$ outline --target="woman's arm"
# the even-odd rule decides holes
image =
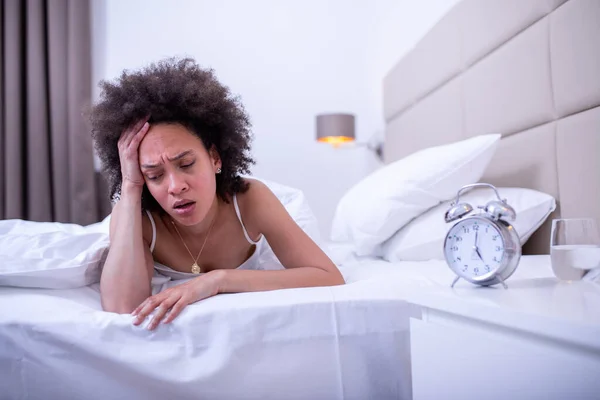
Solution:
[[[120,199],[113,209],[111,217],[110,230],[110,246],[108,255],[102,272],[100,284],[102,306],[104,310],[121,313],[129,313],[134,310],[137,305],[151,294],[150,284],[153,272],[153,261],[147,243],[143,241],[141,198],[144,183],[144,179],[139,166],[139,157],[138,150],[140,142],[148,131],[149,125],[146,117],[124,131],[118,142],[122,178]]]
[[[100,284],[102,306],[105,311],[121,313],[130,313],[145,299],[151,294],[150,283],[153,271],[153,261],[147,243],[143,240],[142,227],[141,192],[140,188],[125,185],[121,193],[121,198],[112,210],[110,225],[110,246],[107,258],[103,268]]]
[[[147,329],[154,330],[160,322],[170,323],[187,305],[221,293],[261,291],[289,288],[344,285],[344,279],[336,266],[327,256],[297,224],[290,216],[277,197],[260,181],[252,180],[249,190],[238,198],[243,220],[250,236],[257,238],[259,232],[265,236],[274,252],[284,266],[284,270],[271,271],[251,270],[214,270],[150,297],[140,304],[132,313],[136,318],[133,323],[139,325],[156,309],[156,313],[149,324]]]
[[[245,224],[251,236],[257,237],[260,232],[265,236],[275,254],[286,269],[275,271],[229,270],[218,270],[212,271],[219,293],[261,291],[288,288],[340,285],[344,283],[344,279],[336,266],[316,243],[298,226],[278,199],[265,184],[256,180],[250,180],[250,187],[247,192],[239,196],[241,213]]]

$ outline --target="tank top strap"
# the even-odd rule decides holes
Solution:
[[[145,210],[146,213],[150,221],[152,228],[152,238],[150,246],[150,250],[152,254],[153,252],[156,241],[156,225],[152,215],[148,210]]]
[[[248,233],[243,223],[237,200],[237,195],[235,194],[234,193],[233,198],[234,206],[236,214],[240,223],[244,234],[246,239],[250,244],[254,244],[255,245],[259,243],[261,238],[257,241],[252,240],[248,234]],[[261,237],[262,239],[262,234]]]

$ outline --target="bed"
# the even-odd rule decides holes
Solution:
[[[378,254],[350,257],[324,242],[346,279],[345,286],[220,295],[189,306],[173,324],[153,332],[131,325],[131,316],[102,312],[93,273],[81,287],[55,289],[7,286],[7,261],[0,270],[0,322],[0,399],[101,399],[108,398],[147,399],[177,398],[230,399],[411,399],[411,379],[409,319],[419,315],[405,300],[407,294],[448,286],[454,277],[442,259],[390,261]],[[538,0],[529,2],[497,0],[463,0],[448,12],[384,78],[385,148],[386,167],[417,151],[488,133],[502,133],[502,138],[480,180],[500,186],[527,188],[552,195],[557,205],[527,241],[520,265],[511,280],[553,277],[547,261],[550,219],[558,217],[600,216],[600,74],[600,30],[600,3],[594,0]],[[62,225],[37,224],[28,226],[30,234],[66,228]],[[102,225],[72,228],[78,235],[102,233]],[[156,287],[164,288],[174,283],[155,281]]]
[[[410,398],[409,318],[418,314],[402,300],[411,292],[448,284],[452,278],[451,273],[441,261],[392,263],[381,260],[368,260],[342,269],[348,284],[342,287],[289,290],[250,294],[236,294],[214,297],[182,314],[181,319],[168,328],[150,332],[140,327],[133,327],[129,316],[101,312],[97,285],[67,290],[3,288],[0,294],[0,399],[93,399],[118,398],[129,399],[194,398],[238,399],[242,398],[265,399],[385,399]],[[548,276],[541,256],[530,256],[515,278]]]

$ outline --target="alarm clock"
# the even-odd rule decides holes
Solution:
[[[505,281],[513,274],[517,267],[522,253],[520,239],[515,229],[510,223],[516,219],[516,212],[505,200],[501,198],[497,190],[493,185],[485,183],[476,183],[464,186],[458,191],[456,198],[450,205],[444,216],[446,223],[454,223],[448,232],[444,241],[444,257],[451,270],[457,275],[451,286],[452,288],[460,278],[475,284],[485,286],[500,284],[506,289]],[[477,213],[469,203],[459,203],[461,193],[465,190],[479,186],[489,187],[494,190],[498,200],[489,201],[485,206],[477,206]]]

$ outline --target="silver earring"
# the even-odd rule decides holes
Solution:
[[[217,167],[216,173],[219,174],[220,174],[222,170],[221,170],[220,166],[218,169]]]

